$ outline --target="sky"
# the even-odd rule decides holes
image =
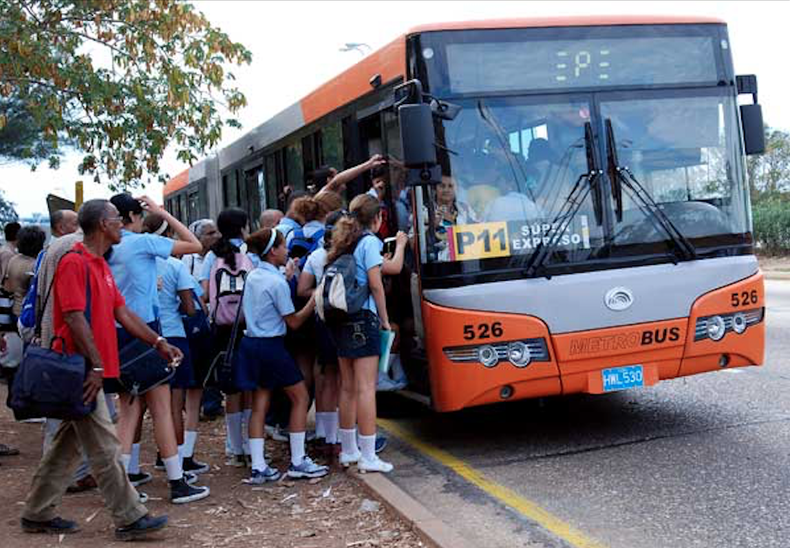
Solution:
[[[249,103],[237,116],[244,126],[242,130],[226,129],[220,147],[231,142],[303,97],[362,58],[358,51],[340,52],[343,45],[350,42],[368,44],[374,51],[413,27],[423,23],[499,18],[614,14],[697,15],[718,17],[728,23],[736,74],[757,74],[764,121],[774,128],[790,130],[790,107],[782,104],[790,89],[790,73],[787,61],[790,44],[787,22],[790,18],[790,2],[782,1],[573,1],[418,1],[302,2],[200,0],[192,3],[216,26],[247,47],[253,54],[252,65],[232,69]],[[78,175],[79,153],[72,153],[65,157],[59,170],[50,170],[44,164],[33,172],[25,165],[0,165],[0,187],[22,217],[46,210],[45,198],[50,192],[73,200],[75,180],[85,180],[85,198],[110,197],[112,191]],[[172,177],[187,167],[170,152],[162,162],[165,171]],[[162,186],[154,184],[142,191],[161,202]]]

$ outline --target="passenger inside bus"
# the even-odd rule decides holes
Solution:
[[[443,175],[441,179],[441,183],[436,186],[436,205],[434,222],[437,234],[444,238],[447,227],[455,225],[462,225],[480,222],[474,210],[465,202],[458,199],[458,188],[456,180],[451,175]]]
[[[492,182],[499,191],[500,195],[488,203],[483,214],[483,220],[487,222],[516,221],[531,221],[543,219],[543,214],[533,198],[527,194],[529,190],[523,182],[519,183],[516,174],[520,171],[515,164],[516,160],[508,150],[503,154],[492,154],[496,162],[490,172],[495,176]],[[504,155],[510,155],[509,159]]]
[[[524,169],[526,177],[526,186],[529,190],[532,196],[538,201],[538,196],[542,194],[550,177],[556,163],[555,155],[551,148],[547,139],[543,138],[535,138],[529,142],[527,159],[524,165]]]

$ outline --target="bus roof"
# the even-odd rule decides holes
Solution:
[[[219,170],[232,165],[248,156],[253,151],[257,151],[326,115],[345,104],[372,91],[369,80],[378,73],[384,84],[400,76],[406,76],[406,37],[420,33],[450,30],[458,30],[587,26],[672,24],[725,24],[721,19],[702,16],[619,16],[603,15],[590,16],[494,19],[487,20],[433,23],[417,26],[366,57],[351,67],[320,86],[303,98],[249,131],[219,151]],[[189,183],[189,176],[181,173],[166,183],[163,191],[166,196],[181,189]]]
[[[501,29],[512,28],[535,28],[581,26],[606,26],[676,24],[724,24],[724,21],[716,18],[704,16],[631,15],[596,15],[592,16],[575,16],[553,17],[496,19],[437,23],[424,24],[411,29],[406,35],[412,35],[426,32],[452,30]]]
[[[189,168],[187,168],[169,180],[165,185],[163,191],[163,195],[166,196],[188,185],[189,181]]]

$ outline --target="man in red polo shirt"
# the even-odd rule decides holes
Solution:
[[[62,534],[78,532],[77,523],[56,516],[55,509],[65,492],[83,452],[88,458],[96,480],[116,525],[115,536],[121,540],[131,540],[163,528],[167,522],[167,516],[151,517],[128,479],[120,459],[120,445],[102,393],[103,380],[117,378],[120,373],[115,322],[120,323],[129,333],[156,348],[163,357],[172,363],[177,363],[182,357],[181,352],[152,330],[138,317],[126,308],[124,300],[117,288],[104,256],[111,246],[120,242],[122,222],[116,208],[108,200],[90,200],[80,208],[78,220],[84,234],[83,243],[79,243],[59,262],[54,279],[53,306],[54,330],[66,352],[83,354],[90,367],[84,386],[84,401],[89,402],[96,400],[96,410],[82,419],[62,422],[49,449],[40,462],[20,522],[25,532]],[[85,314],[88,303],[86,283],[90,286],[90,323]]]

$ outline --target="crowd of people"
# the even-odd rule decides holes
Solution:
[[[291,192],[286,212],[266,210],[257,221],[260,228],[250,234],[250,219],[243,209],[227,208],[214,219],[200,219],[187,227],[148,197],[124,194],[85,202],[78,211],[58,211],[51,216],[52,237],[45,247],[45,233],[36,226],[5,225],[6,244],[0,251],[0,309],[0,329],[3,333],[1,363],[11,385],[28,343],[84,356],[88,366],[83,395],[86,402],[95,402],[95,410],[79,420],[46,419],[43,452],[24,507],[21,524],[24,531],[61,534],[77,532],[79,525],[56,515],[62,494],[99,488],[116,525],[116,538],[134,539],[165,527],[168,518],[150,516],[139,487],[153,480],[153,474],[140,468],[143,417],[150,416],[157,453],[155,468],[165,471],[172,504],[190,503],[210,496],[210,486],[197,484],[209,465],[199,460],[198,423],[201,414],[225,417],[227,466],[250,469],[244,483],[254,486],[277,480],[284,474],[293,479],[323,477],[334,458],[344,467],[355,465],[360,472],[390,472],[394,467],[378,456],[387,443],[376,431],[376,392],[380,379],[381,330],[398,332],[398,325],[390,319],[385,279],[401,273],[409,237],[398,230],[393,252],[382,254],[385,218],[382,183],[374,175],[372,191],[354,197],[345,209],[341,194],[350,180],[385,163],[379,155],[343,173],[329,171],[312,194]],[[361,311],[322,320],[316,312],[316,292],[328,267],[343,257],[353,257],[355,287],[365,295]],[[289,443],[290,463],[283,471],[267,460],[263,441],[268,438]],[[34,326],[23,325],[24,307],[33,306]],[[308,431],[308,411],[315,404],[315,432]],[[17,448],[0,444],[0,455],[18,454]]]

